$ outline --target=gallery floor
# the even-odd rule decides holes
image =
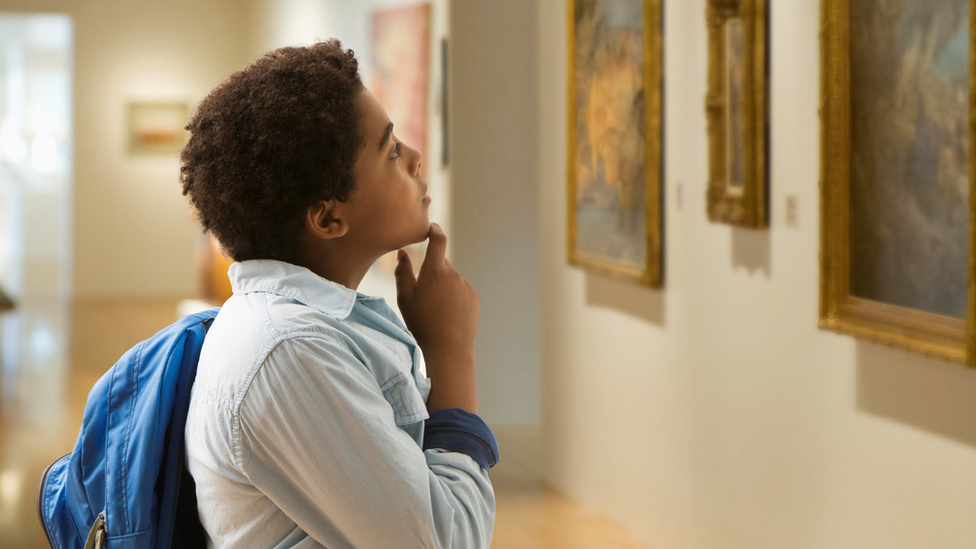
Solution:
[[[0,498],[0,547],[7,549],[31,549],[48,547],[36,517],[36,490],[39,476],[48,463],[72,449],[89,388],[130,346],[176,319],[176,301],[117,301],[83,302],[67,305],[37,300],[0,314]],[[498,502],[493,548],[561,548],[637,549],[641,546],[615,525],[585,510],[582,506],[543,486],[538,479],[540,456],[538,430],[531,428],[505,428],[496,430],[503,459],[491,472]]]

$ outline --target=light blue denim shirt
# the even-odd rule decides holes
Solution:
[[[432,448],[424,440],[430,382],[417,367],[421,350],[384,299],[367,296],[322,278],[304,268],[278,261],[256,260],[232,264],[229,272],[234,294],[222,307],[203,345],[185,431],[187,465],[195,481],[200,515],[211,548],[266,548],[488,548],[492,535],[495,502],[487,468],[498,458],[494,438],[478,417],[459,410],[446,411],[436,429],[433,417],[427,424],[428,442],[439,433],[443,443]],[[465,440],[475,451],[460,450]]]

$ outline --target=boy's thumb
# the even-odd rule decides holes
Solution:
[[[404,249],[399,249],[396,253],[397,261],[394,272],[398,300],[406,296],[412,295],[413,289],[416,283],[416,279],[411,260],[408,253]]]

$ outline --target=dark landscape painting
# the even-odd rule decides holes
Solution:
[[[854,296],[924,311],[961,318],[967,315],[969,155],[969,0],[851,0],[850,5],[852,150],[851,157],[850,291]]]

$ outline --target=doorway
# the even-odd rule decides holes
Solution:
[[[67,15],[47,14],[0,14],[0,288],[14,300],[65,300],[71,297],[72,279],[72,99],[73,31],[71,19]]]

